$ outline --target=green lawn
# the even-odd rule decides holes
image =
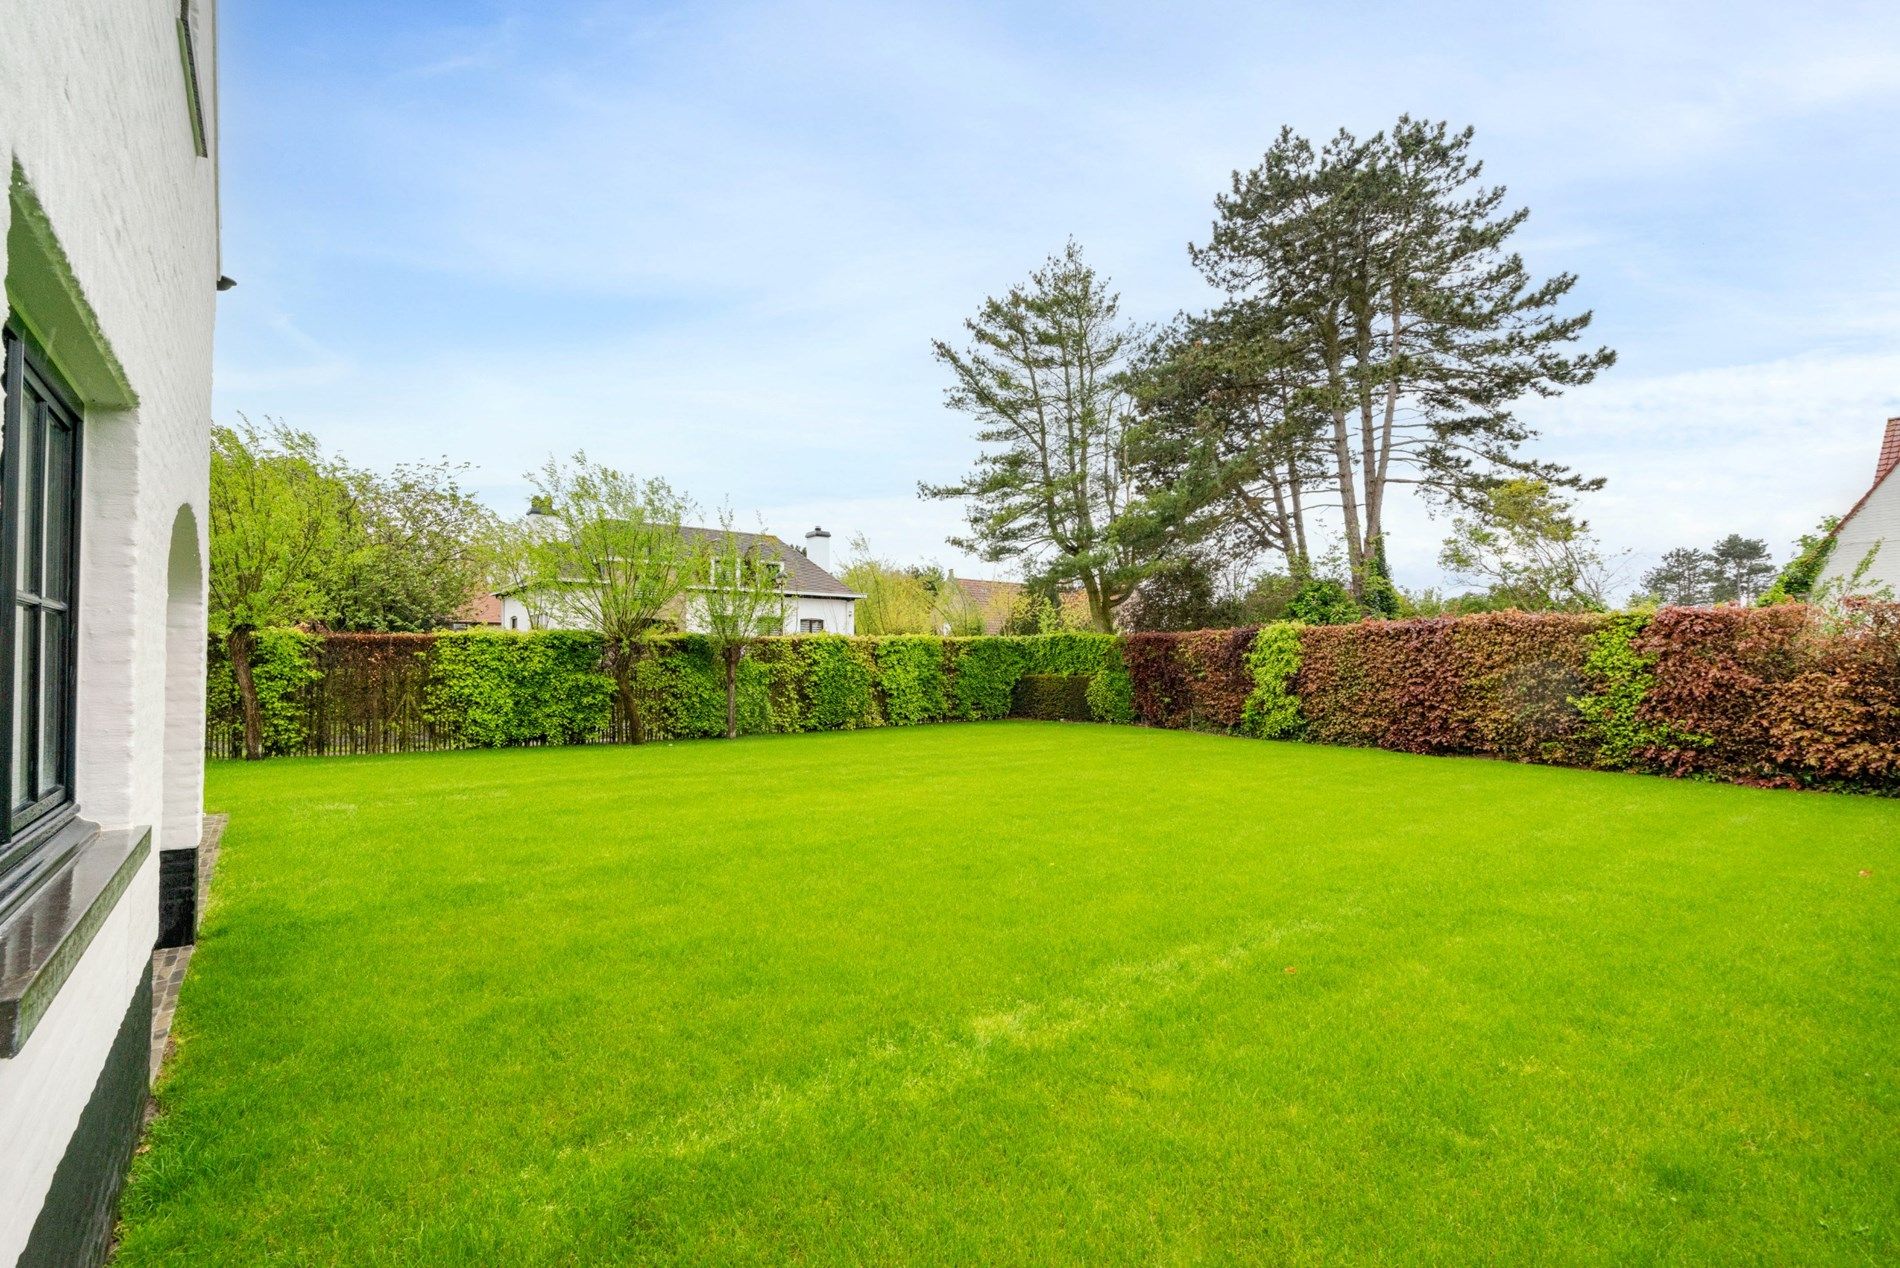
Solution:
[[[234,817],[179,1018],[180,1050],[126,1201],[122,1263],[422,1262],[1231,1260],[1884,1261],[1900,1256],[1900,803],[1089,725],[995,723],[682,744],[217,765],[207,800]]]

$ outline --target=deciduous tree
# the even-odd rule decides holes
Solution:
[[[1492,597],[1526,611],[1603,609],[1611,572],[1586,523],[1572,516],[1570,503],[1541,480],[1522,478],[1501,482],[1487,490],[1482,509],[1458,515],[1440,554],[1440,565],[1463,581],[1487,586]]]
[[[347,481],[311,435],[273,421],[260,429],[245,419],[235,426],[212,427],[209,510],[209,628],[226,646],[241,703],[246,759],[262,757],[262,715],[252,671],[253,638],[258,629],[328,620],[336,608],[330,586],[353,539],[353,507]]]
[[[645,726],[636,686],[637,664],[676,607],[690,579],[694,553],[681,530],[692,504],[662,480],[639,478],[592,461],[581,451],[567,464],[550,458],[543,468],[527,475],[548,513],[536,517],[525,551],[523,585],[574,623],[600,634],[616,692],[636,744],[645,738]]]
[[[736,533],[730,509],[720,511],[720,529],[703,540],[692,570],[698,579],[691,602],[699,611],[708,645],[723,671],[726,700],[726,739],[737,736],[737,685],[740,666],[748,649],[761,637],[783,633],[789,601],[783,586],[783,559],[762,537]]]

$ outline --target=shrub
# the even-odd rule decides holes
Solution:
[[[1024,651],[1024,672],[1042,674],[1093,674],[1110,664],[1115,656],[1118,637],[1112,634],[1080,631],[1063,631],[1026,637],[1021,640]]]
[[[1260,628],[1247,655],[1247,665],[1252,677],[1252,687],[1243,707],[1243,729],[1251,736],[1273,739],[1298,737],[1303,725],[1300,702],[1291,689],[1302,659],[1301,626],[1295,622],[1279,622]]]
[[[1866,605],[1866,620],[1835,631],[1818,619],[1816,609],[1791,604],[1764,608],[1662,609],[1634,643],[1639,652],[1654,657],[1654,681],[1644,701],[1643,714],[1695,740],[1655,745],[1648,754],[1670,773],[1707,775],[1734,781],[1783,786],[1806,784],[1894,788],[1900,759],[1900,606]]]
[[[1091,674],[1024,674],[1018,678],[1014,691],[1013,716],[1042,720],[1083,721],[1092,720],[1087,691],[1095,676]]]
[[[1474,753],[1522,760],[1586,763],[1592,744],[1583,718],[1569,702],[1589,688],[1583,669],[1589,638],[1608,619],[1596,614],[1530,614],[1509,612],[1307,628],[1301,634],[1302,659],[1295,681],[1308,739],[1421,753]]]
[[[1614,769],[1639,769],[1651,763],[1649,755],[1668,747],[1699,742],[1645,713],[1645,704],[1655,680],[1652,668],[1657,657],[1639,652],[1635,643],[1651,620],[1649,613],[1633,612],[1613,616],[1605,627],[1590,637],[1584,671],[1593,684],[1591,692],[1572,698],[1572,704],[1592,728],[1595,744],[1594,765]]]
[[[1092,675],[1087,692],[1087,699],[1092,719],[1098,722],[1113,724],[1127,724],[1135,721],[1132,681],[1118,650],[1110,663]]]

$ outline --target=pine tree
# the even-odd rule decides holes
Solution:
[[[1078,585],[1086,597],[1091,622],[1100,630],[1112,629],[1114,611],[1163,558],[1176,520],[1136,505],[1126,434],[1132,416],[1126,374],[1141,337],[1119,318],[1119,300],[1071,242],[1023,284],[985,302],[977,317],[965,322],[972,343],[961,351],[940,340],[934,343],[935,358],[953,375],[946,404],[976,419],[981,450],[971,473],[953,485],[919,485],[922,497],[964,500],[971,532],[950,542],[992,562],[1022,561],[1032,579],[1053,586]]]
[[[1677,606],[1698,606],[1712,602],[1714,561],[1708,553],[1696,548],[1671,549],[1662,556],[1657,566],[1644,574],[1641,583],[1644,591],[1662,605]]]
[[[1343,129],[1321,149],[1285,128],[1256,169],[1234,175],[1231,192],[1219,198],[1210,242],[1190,252],[1207,281],[1294,334],[1314,370],[1305,397],[1324,415],[1319,440],[1330,463],[1355,593],[1364,600],[1370,591],[1390,487],[1408,482],[1435,499],[1475,509],[1486,506],[1489,489],[1503,479],[1533,479],[1552,489],[1589,489],[1601,484],[1521,452],[1534,433],[1513,412],[1525,395],[1551,396],[1588,381],[1615,361],[1611,350],[1571,351],[1592,319],[1589,311],[1564,316],[1557,310],[1577,282],[1570,273],[1537,282],[1508,243],[1529,213],[1505,208],[1505,188],[1481,184],[1482,166],[1470,153],[1473,132],[1401,117],[1392,130],[1362,141]]]
[[[1766,542],[1732,533],[1716,543],[1709,552],[1711,563],[1711,600],[1720,603],[1752,603],[1771,583],[1777,574]]]

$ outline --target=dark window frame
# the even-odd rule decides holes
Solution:
[[[825,632],[825,621],[821,618],[799,618],[799,633],[804,634],[816,634]]]
[[[28,333],[10,322],[1,336],[3,403],[0,407],[0,687],[4,687],[5,706],[0,708],[0,787],[6,790],[0,820],[0,911],[44,868],[35,856],[76,814],[77,660],[79,640],[79,575],[82,514],[84,411]],[[20,621],[24,612],[38,625],[32,691],[15,692]],[[34,750],[28,757],[27,797],[15,797],[15,750],[21,709],[29,712]],[[49,704],[63,714],[50,774],[45,768],[45,710]],[[63,430],[68,470],[54,480],[47,471],[51,439]],[[28,533],[39,556],[39,576],[20,577],[22,537]],[[27,489],[22,453],[36,459],[38,488]],[[50,548],[46,537],[56,527],[64,541]],[[58,668],[48,668],[48,651],[57,651]],[[48,625],[57,627],[56,642],[46,637]]]

